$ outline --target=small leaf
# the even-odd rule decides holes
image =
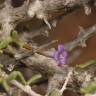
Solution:
[[[60,91],[58,89],[54,89],[50,94],[49,96],[61,96]]]
[[[80,92],[86,94],[86,93],[90,93],[96,91],[96,82],[92,82],[92,83],[87,86],[88,87],[82,88],[81,87]]]
[[[0,68],[3,68],[3,64],[0,64]]]
[[[13,31],[11,35],[12,38],[15,39],[16,39],[18,35],[17,31]]]
[[[83,64],[79,64],[75,66],[78,68],[82,68],[82,69],[87,67],[93,64],[96,64],[96,60],[91,60]]]
[[[37,74],[33,76],[32,77],[32,78],[27,81],[27,85],[31,84],[35,82],[39,79],[43,77],[42,76],[41,74]]]
[[[0,42],[0,50],[1,50],[7,47],[9,44],[10,43],[12,42],[12,39],[9,37],[5,39]]]
[[[14,51],[12,47],[13,46],[8,45],[7,50],[8,48],[8,53],[11,54],[13,54],[13,50]]]
[[[13,31],[11,35],[12,40],[12,44],[13,43],[20,47],[23,47],[24,43],[24,42],[19,40],[18,37],[18,32],[17,31]]]

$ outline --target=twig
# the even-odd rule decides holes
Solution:
[[[77,38],[70,42],[66,44],[65,43],[65,48],[69,51],[71,51],[78,46],[85,47],[86,47],[86,42],[90,37],[94,36],[94,33],[96,33],[96,25],[93,25],[93,26],[86,29],[83,29],[81,26],[80,29],[79,33],[77,37]]]
[[[71,78],[72,72],[73,72],[73,68],[71,69],[70,70],[67,77],[66,76],[65,82],[62,87],[60,91],[61,96],[62,95],[64,91],[65,91],[70,78]]]
[[[96,96],[96,93],[92,93],[94,94],[86,94],[83,96]]]
[[[39,94],[38,94],[32,90],[30,86],[28,85],[25,86],[18,82],[19,81],[13,80],[11,81],[10,82],[10,83],[21,89],[23,91],[31,96],[43,96]]]
[[[78,36],[76,37],[76,39],[73,40],[73,41],[71,41],[66,44],[64,44],[65,48],[67,49],[67,51],[69,51],[69,52],[72,51],[73,49],[76,48],[77,46],[86,47],[86,42],[90,37],[94,36],[95,31],[96,32],[96,25],[93,25],[92,27],[90,27],[88,29],[84,29],[82,27],[80,27],[80,30]],[[45,56],[49,56],[46,53],[48,53],[48,51],[46,52],[45,50],[44,52],[42,51],[43,54],[45,54]],[[49,53],[53,55],[55,53],[49,50]],[[37,48],[37,50],[35,52],[38,52],[39,49],[42,49],[43,47],[41,46],[41,48]],[[28,55],[28,57],[32,55]],[[46,45],[44,45],[44,48]],[[53,56],[50,56],[50,57],[53,57]],[[49,45],[50,43],[48,44],[47,45]],[[30,54],[28,53],[28,54]],[[26,56],[27,57],[27,55]],[[55,42],[55,41],[54,42]],[[51,43],[52,43],[52,42]],[[50,53],[51,52],[51,53]],[[53,54],[52,54],[53,53]]]
[[[21,54],[16,53],[14,57],[17,59],[15,60],[21,60],[25,58],[29,57],[33,55],[33,53],[37,53],[44,49],[57,42],[59,41],[57,40],[52,40],[52,41],[48,43],[34,49],[24,54],[25,53]],[[41,51],[41,53],[42,53],[42,52]]]

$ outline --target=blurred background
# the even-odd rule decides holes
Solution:
[[[96,24],[96,8],[93,7],[92,9],[92,13],[89,15],[87,15],[85,14],[83,9],[82,8],[76,11],[71,13],[71,14],[66,15],[57,25],[57,26],[50,31],[50,36],[49,38],[57,40],[59,40],[58,44],[57,45],[61,43],[62,44],[69,42],[72,40],[74,40],[78,34],[79,30],[80,32],[79,26],[81,26],[85,29],[92,26],[92,25]],[[77,49],[82,50],[82,51],[81,55],[70,65],[72,65],[84,63],[89,60],[95,58],[96,58],[96,36],[94,33],[94,36],[88,39],[86,43],[87,43],[87,47],[85,48],[78,47],[73,50],[73,51]],[[46,39],[45,39],[39,36],[40,37],[35,38],[35,41],[41,44],[42,44],[48,40]],[[46,88],[45,87],[40,86],[37,88],[36,86],[36,90],[34,86],[35,91],[42,93],[45,93],[42,91]],[[64,94],[64,96],[65,96],[66,93],[66,96],[79,96],[76,94],[74,94],[74,92],[65,91]],[[47,84],[43,85],[46,86],[46,85]]]
[[[58,44],[62,43],[63,44],[64,44],[71,41],[77,37],[75,36],[77,36],[80,29],[79,30],[79,26],[81,26],[86,29],[86,28],[90,27],[95,24],[96,24],[96,8],[94,7],[92,7],[92,11],[91,14],[87,15],[84,13],[84,9],[82,8],[73,12],[72,13],[67,15],[59,22],[58,23],[56,27],[51,30],[49,34],[50,34],[50,37],[47,37],[51,40],[55,40],[54,39],[59,41]],[[85,48],[78,47],[73,50],[73,51],[77,49],[82,50],[82,54],[71,64],[78,64],[83,63],[91,59],[96,58],[96,35],[94,35],[94,36],[87,40],[87,47]],[[47,84],[46,82],[37,86],[33,86],[33,89],[37,92],[42,93],[40,94],[45,94],[45,90],[47,89]],[[35,18],[34,19],[33,18],[31,22],[30,20],[31,29],[36,29],[36,28],[41,26],[44,22]],[[42,44],[46,42],[47,42],[48,38],[47,40],[46,38],[41,36],[37,36],[34,40],[36,42],[40,44]],[[23,4],[21,3],[25,0],[11,0],[13,1],[12,5],[15,7],[18,7]],[[24,23],[23,21],[23,23],[17,26],[17,30],[21,32],[23,31],[21,30],[23,30],[21,26],[23,26],[26,22]],[[72,92],[66,91],[64,92],[68,95],[65,96],[77,96],[76,94],[72,94]],[[27,72],[26,75],[28,75]],[[27,96],[26,94],[25,96]]]
[[[92,25],[96,24],[96,7],[92,7],[92,11],[91,14],[87,15],[84,13],[84,9],[82,8],[78,10],[76,10],[76,11],[69,14],[64,17],[63,20],[60,21],[55,28],[52,28],[51,32],[50,30],[50,35],[49,39],[55,39],[59,40],[59,43],[63,43],[63,44],[68,42],[74,39],[75,39],[75,38],[77,35],[80,29],[79,30],[79,26],[83,26],[81,27],[86,28],[93,26]],[[96,42],[95,44],[96,39],[96,35],[94,35],[94,36],[87,40],[87,47],[82,49],[82,53],[80,57],[76,60],[77,61],[73,63],[75,64],[78,63],[82,63],[88,60],[96,57]],[[32,27],[31,28],[31,29],[35,29],[41,26],[43,24],[41,23],[45,23],[41,20],[39,20],[35,18],[34,18],[30,21],[31,22],[27,21],[28,23],[26,24],[30,24],[28,26]],[[14,7],[18,7],[22,5],[25,0],[12,0],[12,4]],[[46,42],[48,40],[46,39],[41,36],[38,37],[37,35],[37,38],[33,39],[40,44],[42,44]],[[20,33],[21,32],[23,28],[22,27],[23,24],[25,27],[26,20],[25,23],[23,21],[22,25],[21,22],[20,25],[17,29],[19,28]],[[25,28],[24,31],[26,30]],[[78,48],[80,48],[79,46]]]

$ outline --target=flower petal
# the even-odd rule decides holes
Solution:
[[[61,44],[59,45],[58,46],[58,52],[60,53],[65,50],[64,46],[65,45]]]
[[[59,54],[57,50],[54,54],[54,59],[57,60],[59,59]]]
[[[63,44],[59,44],[61,45],[58,45],[58,49],[54,54],[54,58],[58,63],[58,65],[67,64],[67,59],[68,53]]]
[[[68,52],[67,51],[63,51],[62,54],[63,57],[67,57],[68,56]]]
[[[67,64],[67,58],[63,58],[63,59],[58,60],[58,64],[60,65]]]

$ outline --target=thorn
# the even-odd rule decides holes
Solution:
[[[40,34],[44,35],[43,36],[49,37],[49,33],[48,30],[46,30]]]
[[[86,45],[85,41],[81,41],[83,42],[80,42],[80,45],[82,48],[87,47],[87,43]]]
[[[53,20],[52,25],[54,27],[56,27],[57,23],[57,20]]]
[[[45,30],[44,34],[45,33],[44,35],[48,37],[49,37],[49,33],[48,30]]]
[[[12,90],[9,90],[7,93],[8,96],[12,96],[12,92],[13,94]]]
[[[79,31],[78,36],[83,35],[85,32],[84,28],[81,26],[79,26],[80,33]]]
[[[51,31],[51,26],[47,19],[48,18],[45,18],[43,19],[46,24]]]
[[[82,48],[87,47],[87,44],[86,43],[82,43]]]
[[[83,27],[81,26],[79,26],[80,31],[84,32],[85,31]]]
[[[88,5],[84,5],[85,14],[87,15],[91,14],[91,9]]]

